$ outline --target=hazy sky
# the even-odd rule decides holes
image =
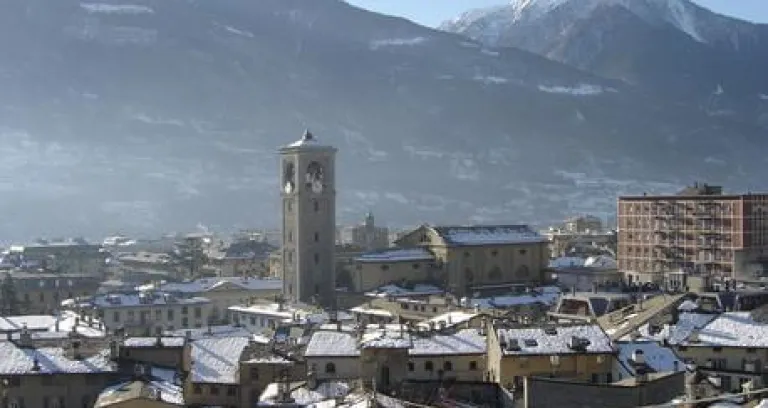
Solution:
[[[500,0],[346,0],[352,4],[386,14],[401,16],[425,25],[434,26],[445,20],[449,19],[468,9],[508,3],[508,1]],[[768,23],[768,0],[692,0],[719,13],[757,22]]]

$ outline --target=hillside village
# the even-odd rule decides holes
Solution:
[[[767,406],[765,366],[768,359],[768,293],[765,289],[767,194],[724,195],[721,188],[697,183],[675,195],[618,197],[617,229],[609,229],[598,217],[578,216],[540,232],[526,225],[419,226],[403,232],[389,231],[368,214],[360,226],[337,227],[335,220],[335,149],[306,132],[300,140],[281,148],[282,229],[278,232],[248,231],[227,238],[208,232],[144,240],[116,236],[96,245],[82,239],[42,241],[9,247],[2,256],[0,369],[2,398],[6,407],[469,407],[537,407]]]

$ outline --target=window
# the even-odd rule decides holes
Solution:
[[[443,370],[446,371],[452,371],[452,363],[449,361],[445,361],[443,365]]]
[[[430,372],[434,370],[433,362],[430,361],[426,361],[424,366],[425,370],[426,371],[430,371]]]
[[[722,347],[713,347],[713,352],[720,353],[718,352],[722,352]]]
[[[30,297],[29,293],[25,293],[24,296],[24,301],[28,303],[31,301],[30,298]]]
[[[416,270],[420,268],[420,265],[418,263],[414,263],[412,266],[414,270]]]
[[[320,255],[317,253],[315,253],[314,256],[314,260],[315,264],[319,264],[320,262]]]
[[[749,353],[756,353],[756,349],[754,348],[746,348],[746,352]]]
[[[527,251],[526,249],[520,249],[519,252],[520,255],[526,255]]]
[[[251,367],[250,370],[250,376],[252,380],[258,380],[259,376],[259,372],[257,367]]]
[[[319,234],[320,233],[316,232],[314,234],[314,242],[319,242]]]
[[[314,200],[313,203],[314,210],[315,212],[319,212],[320,208],[319,202],[316,200]]]
[[[381,270],[385,271],[389,270],[389,266],[386,264],[382,264],[380,268],[381,268]]]
[[[497,281],[497,280],[501,280],[502,276],[502,272],[501,270],[498,266],[494,266],[490,271],[488,275],[490,280]]]
[[[194,384],[193,386],[193,390],[194,394],[200,394],[202,393],[202,389],[201,385],[197,384]]]
[[[174,310],[170,309],[167,312],[167,320],[171,321],[174,320]]]
[[[530,271],[527,265],[522,265],[518,267],[517,272],[517,277],[520,278],[528,278],[530,274]]]
[[[415,364],[412,362],[408,362],[408,370],[409,372],[413,372],[415,369]]]
[[[287,235],[287,241],[290,243],[294,242],[293,241],[293,236],[292,231],[289,231]]]
[[[237,390],[236,386],[228,386],[227,389],[227,395],[230,396],[236,396],[237,392]]]
[[[477,362],[475,361],[470,361],[469,366],[469,370],[472,371],[476,371],[477,369]]]
[[[591,382],[594,383],[598,383],[599,381],[599,374],[593,373],[591,376]]]
[[[471,256],[470,252],[466,251],[468,252],[464,252],[464,256],[465,258],[469,258]]]
[[[113,314],[113,318],[114,322],[120,322],[120,315],[119,311],[114,311]]]
[[[330,362],[326,364],[325,368],[325,372],[331,374],[335,374],[336,372],[335,364],[331,362]]]
[[[474,275],[471,268],[466,268],[464,273],[466,282],[471,283],[474,281]]]
[[[184,315],[188,314],[188,308],[187,306],[183,306],[181,310],[181,313]]]
[[[45,297],[43,292],[42,291],[39,295],[39,300],[40,302],[44,302],[45,301]]]
[[[209,387],[209,391],[211,395],[219,395],[219,387],[214,385],[210,385]]]
[[[194,311],[195,317],[196,318],[198,319],[202,318],[202,311],[200,307],[195,307]]]
[[[187,317],[183,317],[182,320],[182,326],[183,328],[187,328],[189,324],[188,322],[188,318]]]

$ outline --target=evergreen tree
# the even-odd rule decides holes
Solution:
[[[18,300],[14,280],[9,272],[5,277],[0,285],[0,313],[4,316],[12,316],[21,314],[20,306]]]

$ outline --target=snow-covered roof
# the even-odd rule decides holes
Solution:
[[[249,338],[233,337],[231,338],[209,338],[196,340],[192,344],[191,356],[192,360],[191,381],[198,383],[237,384],[237,374],[239,366],[239,360],[244,349],[249,343]]]
[[[110,294],[97,296],[92,299],[90,303],[95,307],[104,308],[137,307],[152,305],[167,305],[174,304],[199,305],[211,302],[209,299],[201,297],[181,298],[169,293],[162,292],[142,293],[137,293],[128,294]]]
[[[314,408],[318,408],[325,407],[324,401],[334,402],[335,399],[348,396],[354,387],[345,382],[333,381],[320,383],[314,390],[307,387],[305,383],[292,383],[290,395],[296,405],[301,406],[310,406]],[[280,385],[277,383],[271,383],[263,391],[259,399],[259,405],[267,405],[277,404],[280,392]],[[337,406],[335,403],[327,406],[333,407]]]
[[[68,359],[63,348],[45,348],[29,349],[17,347],[12,341],[0,341],[0,375],[39,374],[68,373],[81,373],[86,374],[91,373],[114,372],[116,368],[109,358],[109,352],[105,350],[95,355],[78,360]]]
[[[694,342],[690,332],[683,343],[689,345],[733,347],[741,347],[764,348],[768,347],[768,325],[755,321],[749,312],[727,312],[718,316],[708,324],[700,329],[698,335],[698,341]]]
[[[581,257],[558,257],[549,261],[549,267],[554,269],[573,268],[583,267],[585,263],[585,259]]]
[[[714,314],[694,313],[680,313],[676,324],[664,326],[659,333],[650,334],[650,325],[646,324],[640,327],[638,331],[643,338],[650,339],[657,341],[661,341],[665,339],[671,344],[678,344],[684,341],[696,329],[700,329],[708,324],[718,316]]]
[[[149,348],[161,346],[162,347],[183,347],[185,343],[185,337],[129,337],[124,340],[122,344],[124,347],[141,348]],[[160,345],[158,345],[158,340],[160,340]]]
[[[229,325],[221,325],[219,326],[210,326],[205,328],[183,329],[179,329],[171,331],[167,331],[163,334],[170,337],[185,337],[188,333],[192,340],[207,338],[236,337],[240,337],[253,338],[255,341],[263,343],[268,343],[269,339],[265,337],[254,335],[244,327],[240,327]]]
[[[376,316],[383,317],[395,317],[392,313],[386,310],[380,309],[369,308],[362,306],[357,306],[349,309],[350,312],[359,314]]]
[[[412,336],[413,345],[409,351],[409,355],[413,356],[450,355],[462,355],[483,354],[487,354],[486,337],[479,334],[478,329],[465,329],[452,333],[432,333],[426,336],[419,334]]]
[[[401,287],[397,285],[391,284],[380,287],[373,291],[367,293],[364,295],[371,297],[395,297],[418,296],[438,294],[442,294],[446,291],[436,286],[427,284],[416,284],[410,289]]]
[[[561,290],[557,287],[553,286],[547,286],[533,289],[527,293],[523,294],[516,294],[483,298],[472,298],[467,301],[468,305],[476,306],[485,309],[500,309],[524,305],[542,304],[546,306],[550,306],[556,303],[561,294]]]
[[[98,408],[106,407],[137,399],[142,399],[159,400],[168,404],[180,406],[184,406],[183,391],[181,387],[172,383],[163,381],[134,381],[120,384],[106,388],[99,395],[97,401],[94,406]]]
[[[503,348],[503,354],[508,355],[534,355],[598,353],[612,353],[613,350],[610,339],[600,326],[595,324],[586,324],[582,325],[556,326],[552,335],[545,332],[545,327],[497,328],[496,332],[500,343],[512,344],[516,341],[520,349]],[[585,351],[578,351],[569,346],[574,336],[587,341]]]
[[[586,259],[583,266],[590,268],[607,269],[615,269],[618,267],[617,263],[615,259],[609,256],[605,255],[599,255],[597,256],[591,256]]]
[[[302,138],[292,143],[284,147],[286,148],[331,148],[330,146],[324,145],[317,140],[312,133],[307,130],[302,137]]]
[[[396,324],[390,324],[388,325],[368,325],[365,330],[359,343],[361,348],[380,348],[391,349],[412,348],[412,340],[404,325]]]
[[[355,334],[349,331],[343,331],[319,330],[313,334],[308,344],[304,353],[305,357],[357,357],[360,353],[357,344],[357,340]]]
[[[686,371],[686,365],[674,352],[671,348],[665,347],[654,341],[642,340],[643,341],[619,342],[615,343],[619,350],[619,359],[622,363],[622,367],[626,370],[625,374],[632,376],[634,375],[631,362],[634,352],[638,350],[642,351],[647,365],[657,372]]]
[[[546,238],[526,225],[499,225],[497,226],[439,226],[433,228],[437,233],[448,245],[457,246],[492,245],[501,245],[531,243],[540,243],[549,242]]]
[[[234,286],[238,289],[245,290],[261,291],[266,290],[282,290],[282,280],[278,279],[264,279],[236,277],[219,277],[217,278],[203,278],[188,282],[172,283],[165,283],[160,286],[159,290],[167,292],[182,293],[201,293],[210,291],[221,287],[228,284]]]
[[[429,328],[432,323],[435,327],[439,327],[442,321],[448,327],[452,327],[469,321],[480,316],[480,314],[458,310],[444,313],[428,320],[418,323],[418,326]]]
[[[364,263],[367,262],[373,263],[388,262],[388,263],[395,262],[433,261],[435,259],[433,254],[424,248],[407,248],[399,249],[389,249],[361,254],[355,258],[355,261]]]
[[[56,317],[49,315],[27,315],[23,316],[14,316],[0,317],[0,332],[13,332],[20,331],[25,327],[31,331],[46,331],[55,325]]]

